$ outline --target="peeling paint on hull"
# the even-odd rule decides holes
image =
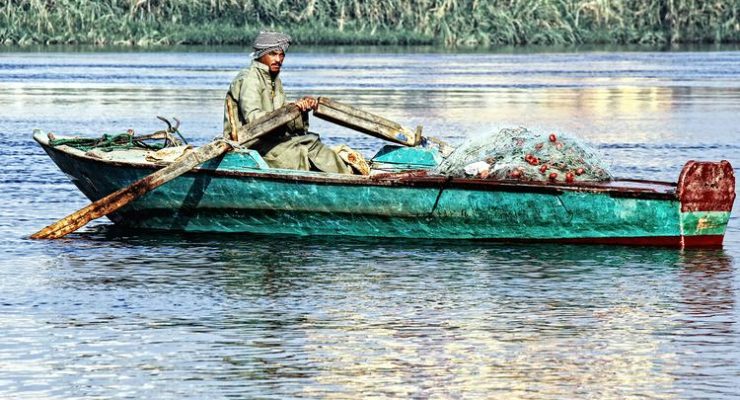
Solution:
[[[721,246],[734,194],[734,177],[728,163],[702,163],[701,174],[708,179],[721,172],[727,175],[714,180],[725,186],[720,194],[705,193],[691,196],[692,207],[688,210],[680,198],[686,197],[685,188],[672,183],[622,180],[606,184],[542,184],[453,179],[419,173],[395,174],[375,178],[338,176],[309,172],[276,170],[234,171],[217,163],[188,173],[157,189],[108,217],[117,224],[131,228],[178,231],[308,235],[328,235],[509,241],[615,244],[648,246],[695,247]],[[151,173],[154,166],[128,165],[92,159],[43,146],[57,164],[92,201]],[[703,210],[702,201],[711,203]]]

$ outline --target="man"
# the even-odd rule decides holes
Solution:
[[[285,94],[279,75],[291,39],[288,35],[276,32],[261,32],[254,40],[251,65],[240,72],[232,82],[226,97],[224,127],[224,137],[231,138],[244,125],[286,104]],[[252,140],[247,140],[244,146],[257,150],[272,168],[282,168],[352,174],[352,169],[330,148],[321,143],[318,134],[308,133],[308,111],[314,109],[318,103],[316,99],[311,97],[305,97],[295,102],[302,112],[302,117],[292,121],[282,130],[273,134]]]

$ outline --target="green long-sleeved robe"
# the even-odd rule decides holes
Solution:
[[[257,150],[271,167],[276,168],[307,170],[315,169],[325,172],[352,174],[352,170],[336,153],[320,142],[318,134],[308,133],[308,114],[303,112],[302,117],[290,122],[284,130],[269,136],[246,141],[245,146]],[[232,130],[237,131],[244,125],[255,120],[255,119],[283,106],[287,102],[280,77],[270,75],[268,66],[255,60],[249,67],[239,72],[229,87],[224,112],[224,136],[230,138]],[[235,106],[231,111],[230,119],[228,102],[232,99]]]

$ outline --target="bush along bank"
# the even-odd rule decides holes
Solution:
[[[609,44],[740,43],[739,0],[698,1],[694,0],[613,0],[609,1],[565,0],[380,0],[365,2],[342,0],[316,0],[305,2],[287,2],[279,0],[158,0],[7,0],[0,10],[0,43],[7,45],[53,44],[136,45],[140,46],[182,44],[249,44],[257,32],[264,29],[284,30],[294,36],[296,44],[489,46],[493,45],[556,44]]]

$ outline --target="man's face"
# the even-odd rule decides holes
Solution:
[[[285,53],[279,49],[274,51],[270,52],[263,55],[257,60],[260,62],[268,66],[271,73],[274,74],[279,74],[281,66],[285,57]]]

